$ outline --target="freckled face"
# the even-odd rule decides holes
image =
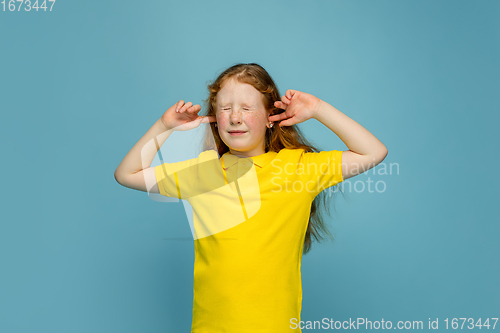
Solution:
[[[269,114],[265,108],[262,94],[251,85],[245,83],[241,83],[233,78],[226,82],[218,93],[216,99],[216,115],[219,134],[224,143],[229,147],[231,154],[251,157],[265,153],[265,138],[266,126],[269,122],[268,118]]]

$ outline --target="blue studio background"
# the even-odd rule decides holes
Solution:
[[[303,292],[302,320],[356,320],[361,317],[373,321],[422,321],[426,330],[429,320],[439,319],[439,330],[445,329],[445,319],[465,317],[475,319],[500,318],[499,180],[493,171],[499,163],[497,134],[499,115],[500,2],[451,0],[421,1],[378,0],[248,1],[57,1],[49,11],[17,9],[0,8],[1,59],[0,92],[2,155],[2,208],[0,230],[0,333],[188,332],[191,324],[194,247],[183,204],[154,201],[145,193],[125,188],[115,181],[113,173],[127,152],[166,110],[180,99],[200,104],[207,96],[206,85],[224,69],[238,62],[257,62],[269,71],[283,95],[288,88],[304,91],[323,99],[365,127],[386,145],[390,153],[380,166],[345,182],[345,197],[338,195],[330,225],[336,241],[316,244],[302,262]],[[324,150],[348,149],[340,139],[315,119],[299,125],[310,139]]]

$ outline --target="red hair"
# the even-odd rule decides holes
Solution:
[[[257,90],[262,93],[264,105],[271,115],[282,113],[285,110],[274,107],[274,102],[282,100],[279,91],[271,76],[263,67],[255,63],[243,64],[245,63],[239,63],[228,68],[219,75],[216,80],[208,85],[209,97],[204,101],[205,105],[203,116],[216,116],[216,100],[217,94],[228,80],[235,79],[239,82],[250,84]],[[307,141],[298,127],[294,125],[281,127],[276,125],[271,128],[267,128],[265,135],[265,152],[271,151],[278,152],[283,148],[296,149],[303,149],[307,152],[319,152],[320,150]],[[305,238],[303,255],[310,251],[313,239],[319,242],[324,239],[323,234],[329,236],[333,241],[333,237],[325,225],[320,208],[321,203],[326,211],[330,214],[326,194],[323,190],[312,202],[310,216]],[[203,143],[203,150],[216,149],[220,156],[229,151],[229,147],[223,142],[215,125],[215,121],[210,124],[211,133],[207,130],[205,139]],[[214,139],[215,147],[210,139],[211,135]]]

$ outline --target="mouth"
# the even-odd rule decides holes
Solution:
[[[242,135],[247,132],[245,131],[236,130],[234,131],[228,131],[230,135],[235,136]]]

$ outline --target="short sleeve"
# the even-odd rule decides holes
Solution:
[[[305,176],[305,186],[311,194],[314,197],[324,190],[337,184],[343,182],[342,165],[342,155],[343,151],[335,150],[330,151],[312,152],[304,152],[302,158],[302,165],[299,165],[299,168],[303,168],[303,173]]]
[[[161,195],[180,199],[186,199],[197,194],[201,191],[200,186],[200,177],[206,178],[207,170],[210,170],[218,161],[218,157],[217,152],[212,150],[203,152],[196,158],[174,163],[165,163],[155,166],[155,176],[159,191]],[[204,174],[200,171],[204,170]]]
[[[155,176],[159,191],[161,195],[169,197],[180,198],[180,190],[176,172],[174,171],[176,168],[175,163],[164,163],[155,167]]]

